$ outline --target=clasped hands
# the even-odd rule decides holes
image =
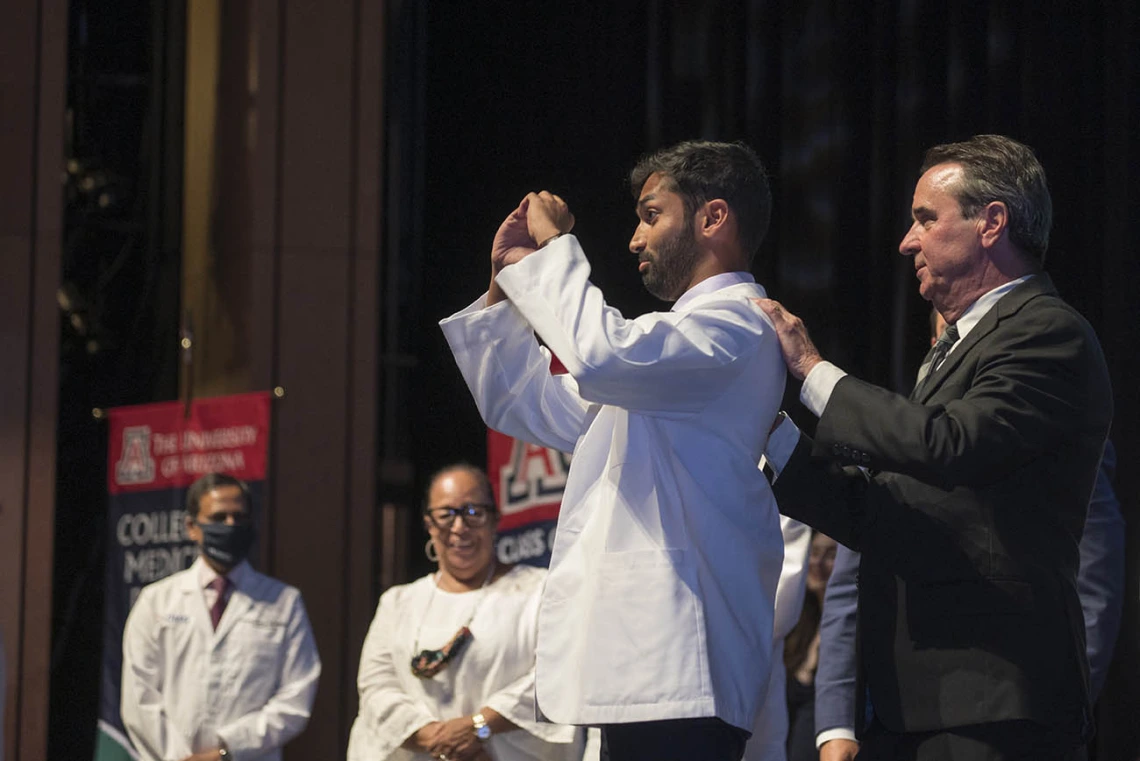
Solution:
[[[462,716],[449,720],[429,723],[416,732],[414,738],[415,744],[428,753],[435,759],[445,759],[449,761],[492,761],[481,741],[475,737],[471,718]]]
[[[515,210],[510,213],[500,226],[495,236],[491,252],[492,274],[487,303],[493,304],[506,298],[495,282],[495,277],[503,268],[520,261],[531,254],[556,235],[568,232],[574,227],[575,219],[564,201],[558,196],[547,191],[529,193]]]
[[[573,228],[575,221],[574,216],[560,197],[547,191],[529,193],[515,210],[510,213],[500,226],[495,236],[491,254],[493,270],[496,274],[504,267],[518,262],[538,249],[542,243],[559,234],[568,232]]]

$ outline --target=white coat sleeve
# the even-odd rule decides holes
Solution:
[[[409,669],[409,663],[396,664],[391,651],[396,628],[398,590],[391,590],[382,596],[362,648],[358,674],[359,708],[358,722],[363,722],[373,740],[369,752],[378,761],[385,760],[419,729],[439,718],[403,690],[396,669]]]
[[[141,592],[127,619],[124,629],[120,714],[125,728],[136,750],[145,761],[180,761],[193,752],[184,734],[178,731],[165,711],[163,699],[164,679],[164,659],[159,644],[159,621],[152,593],[145,587]]]
[[[245,715],[219,728],[217,732],[234,761],[257,758],[266,753],[283,746],[302,731],[309,721],[321,671],[321,662],[301,594],[293,589],[294,596],[287,621],[285,637],[285,650],[278,690],[260,710]]]
[[[551,354],[539,346],[529,325],[510,303],[503,302],[485,308],[485,295],[465,309],[440,323],[458,366],[487,425],[503,434],[571,454],[583,429],[588,406],[577,392],[573,379],[566,375],[553,375],[550,370]]]
[[[700,308],[679,312],[652,313],[635,320],[625,319],[617,309],[607,306],[599,289],[589,282],[590,267],[575,236],[564,235],[543,249],[502,270],[496,279],[516,308],[565,366],[577,383],[580,396],[587,401],[658,415],[687,415],[699,412],[711,401],[720,397],[737,378],[749,358],[767,342],[774,362],[780,359],[776,334],[757,306],[742,298],[707,301]]]

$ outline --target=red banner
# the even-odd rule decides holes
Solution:
[[[500,560],[505,563],[525,563],[544,566],[549,564],[555,529],[571,459],[570,455],[548,448],[518,440],[488,428],[488,457],[487,470],[501,514],[497,547]],[[554,357],[550,368],[553,374],[566,373],[565,367]]]
[[[111,494],[185,487],[207,472],[224,472],[247,481],[264,480],[266,472],[271,399],[267,391],[198,401],[191,405],[188,417],[183,403],[171,402],[110,409],[108,489]]]

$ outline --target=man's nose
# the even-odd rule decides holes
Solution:
[[[899,245],[899,253],[905,256],[914,256],[919,250],[918,238],[912,226],[904,236]]]
[[[634,233],[629,243],[629,250],[635,254],[640,254],[645,248],[645,238],[639,226]]]

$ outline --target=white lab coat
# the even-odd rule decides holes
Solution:
[[[226,745],[235,759],[280,760],[280,748],[301,731],[308,722],[321,668],[310,625],[299,590],[252,570],[247,564],[236,581],[217,630],[213,631],[199,580],[201,557],[189,568],[143,588],[129,616],[124,631],[121,717],[136,750],[146,761],[177,761],[193,753]]]
[[[714,716],[738,727],[751,729],[767,688],[772,646],[774,600],[783,554],[775,500],[757,465],[783,393],[786,371],[775,332],[750,299],[766,293],[747,276],[727,275],[728,287],[696,286],[702,291],[674,311],[625,320],[588,281],[589,266],[575,237],[567,235],[500,273],[497,280],[512,300],[484,309],[484,298],[441,324],[462,373],[488,425],[512,436],[575,454],[565,490],[549,574],[540,607],[535,690],[540,710],[554,722],[586,725]],[[567,368],[569,375],[550,375],[549,353],[537,346],[532,327]]]
[[[786,690],[786,672],[783,660],[784,643],[787,636],[798,622],[804,600],[812,533],[810,527],[785,516],[780,516],[780,522],[784,545],[784,560],[776,594],[772,662],[772,668],[768,684],[767,698],[754,726],[752,736],[747,744],[743,761],[785,761],[788,724]]]

